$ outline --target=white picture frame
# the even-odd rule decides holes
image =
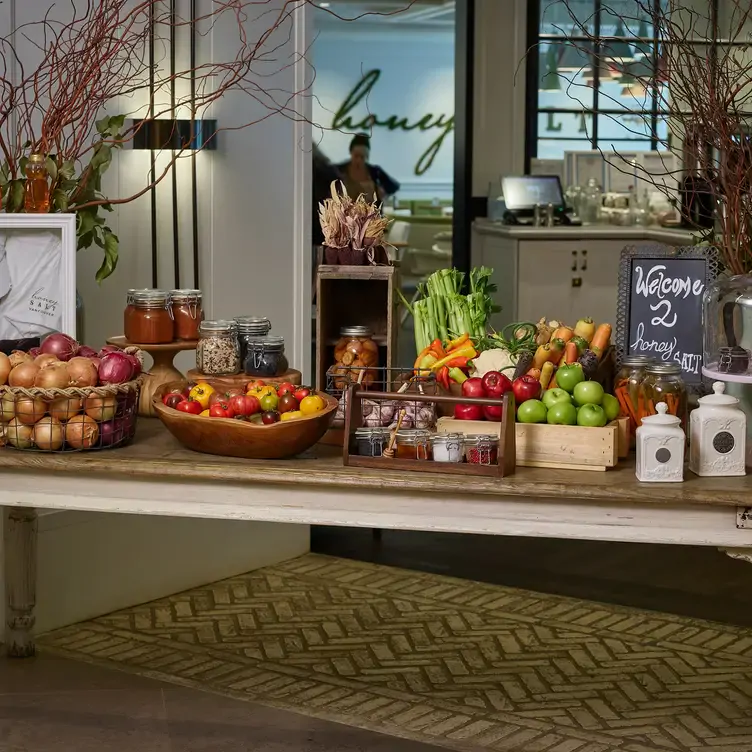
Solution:
[[[18,336],[34,337],[46,335],[49,331],[61,331],[76,338],[76,214],[30,214],[0,213],[0,319],[9,316],[9,310],[31,313],[30,319],[44,320],[44,326],[27,323],[30,332]],[[16,282],[20,277],[23,244],[38,247],[40,237],[51,235],[60,237],[59,245],[52,240],[56,252],[59,247],[59,262],[56,257],[40,274],[41,289],[33,290],[28,285],[29,276],[20,289]],[[0,340],[13,338],[0,336]],[[12,297],[14,287],[17,295]],[[30,254],[31,259],[39,256]]]

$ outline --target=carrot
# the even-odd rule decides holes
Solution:
[[[582,337],[592,344],[593,337],[596,330],[595,324],[591,318],[583,318],[578,320],[574,329],[574,335]]]
[[[541,370],[542,369],[534,367],[527,371],[526,375],[531,376],[536,379],[540,379],[541,374]]]
[[[574,335],[574,331],[571,327],[561,326],[552,333],[551,342],[555,339],[560,339],[567,343]]]
[[[551,345],[547,343],[538,347],[533,359],[532,368],[541,369],[544,364],[551,358]]]
[[[590,342],[590,348],[597,356],[599,361],[609,344],[612,330],[611,324],[605,323],[598,326]]]
[[[569,341],[566,345],[563,358],[563,363],[570,364],[576,362],[578,358],[579,353],[578,352],[577,344],[573,341]]]
[[[541,370],[540,380],[541,388],[542,390],[546,390],[554,374],[554,365],[551,361],[547,361],[543,366]]]
[[[551,354],[549,358],[550,361],[558,364],[560,358],[563,354],[565,349],[565,341],[560,338],[555,338],[550,341]]]

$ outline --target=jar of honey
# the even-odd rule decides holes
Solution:
[[[170,291],[170,305],[175,328],[175,339],[189,341],[198,339],[200,323],[203,319],[202,300],[202,291],[195,289],[183,289]]]
[[[169,302],[169,293],[164,290],[147,289],[133,292],[133,309],[129,317],[129,331],[126,336],[129,341],[135,344],[164,344],[171,343],[174,338],[174,323]]]
[[[422,460],[426,460],[431,459],[431,453],[430,432],[422,429],[402,429],[397,432],[395,450],[395,457],[399,459]]]

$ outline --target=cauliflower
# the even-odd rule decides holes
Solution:
[[[471,372],[471,376],[482,377],[487,373],[491,371],[498,371],[504,373],[511,378],[517,362],[517,357],[511,355],[506,349],[498,348],[484,351],[472,360],[473,368]]]

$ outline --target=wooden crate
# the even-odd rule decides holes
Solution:
[[[470,398],[407,393],[364,391],[354,384],[348,388],[343,454],[343,465],[376,468],[387,470],[405,470],[435,473],[490,476],[502,478],[514,474],[516,463],[514,421],[515,409],[514,396],[508,392],[502,399]],[[361,406],[364,398],[377,401],[382,400],[430,403],[465,403],[503,407],[503,417],[500,423],[484,422],[485,430],[474,432],[488,435],[496,433],[499,437],[498,460],[497,465],[482,465],[466,463],[450,463],[425,460],[362,456],[351,452],[355,445],[355,431],[363,425]]]
[[[619,459],[628,455],[629,447],[628,420],[620,417],[603,428],[515,423],[516,453],[516,462],[519,466],[604,471],[617,465]],[[437,431],[444,433],[462,433],[468,435],[500,431],[498,424],[485,421],[466,421],[443,417],[438,420]]]
[[[316,389],[326,390],[327,385],[326,372],[334,363],[334,346],[340,336],[340,328],[347,326],[368,326],[374,333],[374,339],[379,346],[379,366],[390,368],[397,366],[397,336],[399,325],[397,292],[400,282],[399,265],[389,266],[344,266],[320,265],[317,270],[316,365]]]

